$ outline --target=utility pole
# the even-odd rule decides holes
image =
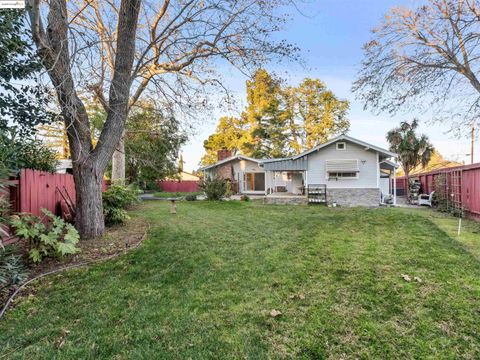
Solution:
[[[472,125],[471,134],[471,164],[475,163],[474,162],[474,154],[475,136],[475,125]]]

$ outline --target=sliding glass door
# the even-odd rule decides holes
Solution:
[[[249,172],[251,173],[244,173],[244,191],[265,191],[265,173],[255,173]]]

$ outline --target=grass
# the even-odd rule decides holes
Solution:
[[[448,231],[450,219],[431,219],[428,212],[417,212],[395,209],[349,209],[313,207],[268,206],[230,201],[221,203],[199,202],[181,202],[176,215],[169,214],[169,203],[150,202],[132,215],[148,218],[152,225],[150,237],[141,248],[113,261],[47,278],[37,284],[34,295],[22,299],[0,324],[0,357],[60,359],[82,358],[147,359],[263,358],[338,359],[376,358],[423,359],[480,358],[480,262],[470,249],[479,249],[478,241],[458,242]],[[400,274],[420,277],[422,282],[405,282]],[[283,314],[274,318],[269,315],[273,308]]]
[[[172,198],[183,197],[189,195],[199,195],[203,193],[201,192],[155,192],[154,195],[155,197],[162,198]]]

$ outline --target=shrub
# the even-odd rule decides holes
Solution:
[[[241,201],[245,201],[246,202],[250,201],[250,197],[247,195],[242,195],[240,199]]]
[[[42,223],[42,219],[33,215],[23,214],[19,216],[12,216],[10,222],[15,230],[15,235],[27,241],[29,249],[29,255],[32,261],[36,263],[41,262],[45,257],[62,256],[78,253],[79,249],[75,246],[79,240],[79,235],[76,229],[70,224],[66,223],[60,218],[54,215],[46,209],[41,209],[48,221],[47,224]]]
[[[190,195],[186,195],[185,198],[186,201],[195,201],[197,200],[197,196],[194,194],[188,194]]]
[[[138,190],[134,187],[115,184],[108,188],[103,194],[103,206],[105,219],[105,223],[109,225],[122,223],[129,218],[126,209],[130,206],[138,201]]]
[[[28,273],[25,267],[21,256],[15,254],[15,250],[12,246],[8,246],[4,248],[0,248],[0,289],[13,285],[20,284],[27,279]]]
[[[199,182],[199,187],[205,194],[208,200],[220,200],[225,196],[227,189],[226,181],[219,177],[215,177],[211,179],[209,178],[204,179]]]

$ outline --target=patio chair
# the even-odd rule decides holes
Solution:
[[[419,206],[424,205],[428,205],[426,206],[432,207],[432,202],[435,191],[433,191],[429,194],[420,194],[418,197],[418,204]]]

